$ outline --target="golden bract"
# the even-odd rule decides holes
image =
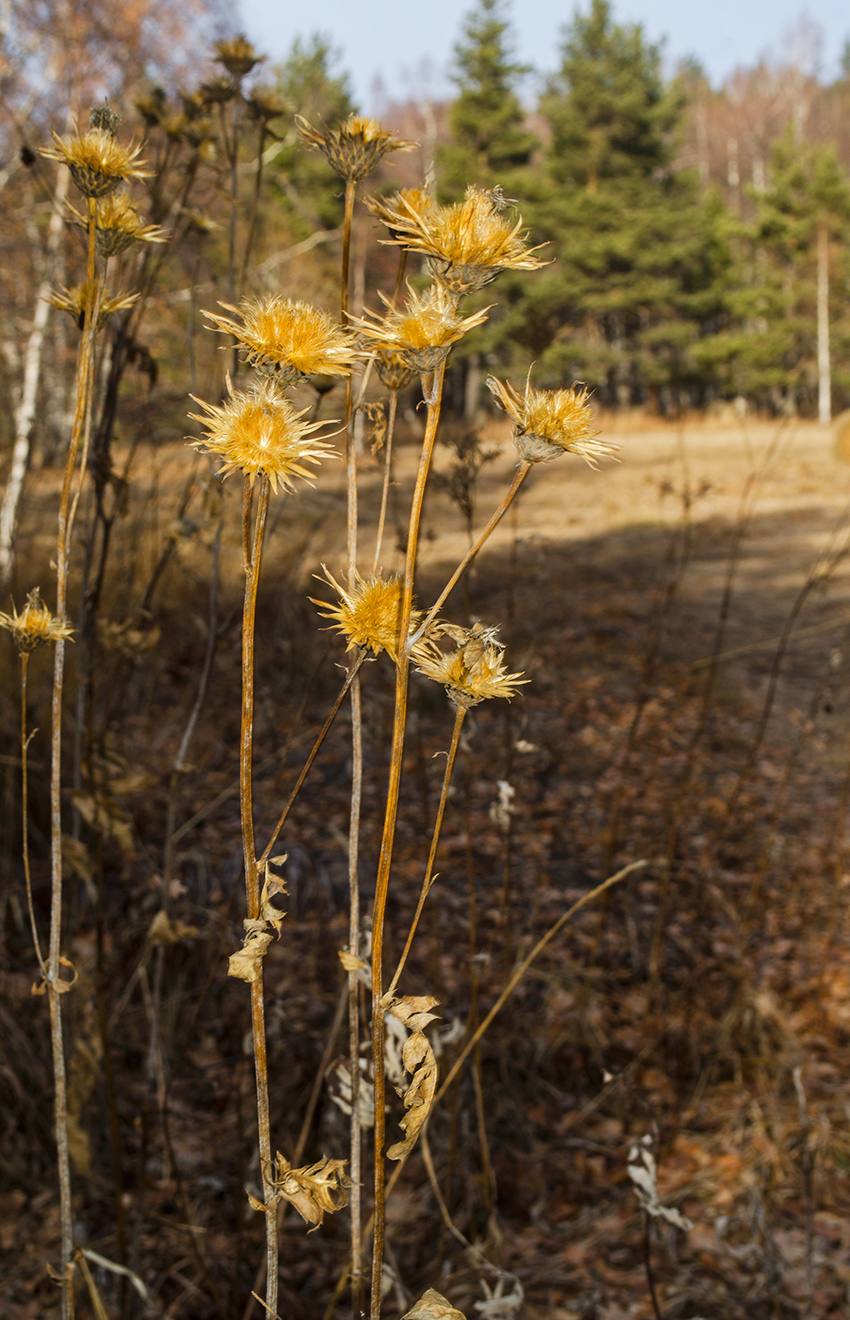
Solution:
[[[463,201],[449,206],[433,206],[428,210],[417,209],[400,193],[398,208],[387,207],[381,218],[388,227],[394,242],[431,257],[438,278],[456,295],[472,292],[483,287],[505,269],[528,270],[536,269],[545,264],[532,254],[539,249],[529,247],[522,231],[521,217],[513,224],[501,214],[504,204],[500,194],[470,186]]]
[[[423,374],[434,371],[446,357],[452,344],[459,340],[470,330],[486,321],[488,308],[464,318],[458,313],[455,301],[447,290],[440,285],[434,285],[420,296],[409,286],[407,303],[403,309],[397,310],[384,298],[388,311],[382,319],[373,315],[373,321],[352,317],[352,324],[371,340],[377,350],[395,354],[408,366]]]
[[[299,114],[295,118],[302,140],[320,150],[336,173],[349,182],[360,180],[373,171],[384,156],[394,150],[411,151],[417,144],[393,137],[391,132],[384,130],[378,121],[352,114],[334,129],[318,130]]]
[[[41,155],[66,164],[76,185],[89,198],[102,198],[115,191],[122,181],[150,177],[150,173],[143,168],[144,162],[138,160],[140,145],[125,147],[118,143],[110,132],[94,127],[85,133],[65,138],[53,132],[56,147],[42,149]]]
[[[192,443],[195,447],[217,455],[222,459],[221,471],[225,476],[235,469],[241,470],[253,484],[258,474],[266,475],[273,490],[293,488],[296,476],[310,481],[315,474],[303,465],[319,463],[332,449],[325,441],[307,439],[310,435],[325,424],[303,422],[308,410],[298,412],[288,400],[279,394],[272,381],[262,381],[246,392],[236,392],[228,375],[227,382],[230,399],[221,406],[209,404],[190,395],[205,413],[189,415],[208,429],[206,437]]]
[[[96,213],[96,245],[101,256],[108,257],[120,254],[134,242],[166,242],[166,235],[159,226],[145,224],[125,192],[110,195],[98,201]],[[82,217],[75,213],[85,223]]]
[[[85,315],[88,297],[88,281],[69,288],[65,287],[59,292],[52,292],[47,301],[54,306],[69,313],[77,325],[78,329],[83,330],[85,322]],[[109,296],[107,291],[103,289],[99,302],[96,320],[96,331],[100,330],[108,317],[116,312],[128,309],[136,303],[140,296],[139,292]]]
[[[11,615],[0,612],[0,626],[11,633],[20,654],[28,654],[41,645],[72,637],[72,629],[65,621],[52,614],[42,600],[37,587],[27,596],[27,604],[19,614],[13,605]]]
[[[346,376],[350,374],[354,349],[350,335],[323,311],[305,302],[282,299],[274,294],[261,299],[245,300],[239,309],[223,303],[222,307],[241,318],[239,322],[212,312],[204,312],[218,330],[232,335],[243,350],[247,361],[263,373],[275,377],[283,384],[291,384],[303,376],[317,374]]]
[[[436,632],[453,636],[458,643],[456,650],[444,652],[433,637],[419,643],[411,650],[419,672],[444,686],[450,699],[455,705],[467,709],[486,699],[498,697],[510,700],[516,693],[518,687],[526,682],[520,673],[509,673],[503,664],[503,649],[492,641],[497,629],[483,629],[479,623],[467,630],[443,624],[437,625]]]
[[[338,594],[340,601],[336,604],[309,598],[324,611],[322,617],[332,620],[336,629],[347,638],[347,651],[359,647],[370,650],[377,655],[384,649],[395,662],[398,657],[401,614],[401,579],[395,575],[385,578],[378,574],[372,574],[365,577],[357,573],[354,587],[346,588],[339,584],[324,564],[324,579]],[[411,624],[419,620],[420,614],[415,610],[411,615]]]
[[[514,442],[521,457],[529,463],[548,461],[565,452],[573,452],[581,456],[591,466],[596,467],[598,458],[614,455],[616,447],[596,439],[597,434],[589,404],[587,387],[552,390],[536,390],[527,381],[524,395],[520,395],[510,384],[489,377],[486,385],[515,422]]]
[[[398,191],[389,198],[365,198],[365,204],[370,211],[388,227],[393,240],[405,245],[402,231],[397,228],[395,222],[400,214],[407,216],[415,215],[422,219],[440,210],[432,194],[427,188],[406,188]]]

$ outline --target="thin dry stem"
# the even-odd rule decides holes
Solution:
[[[385,443],[385,461],[381,501],[372,570],[373,574],[378,571],[385,524],[388,501],[388,495],[391,478],[392,448],[398,398],[398,391],[393,389],[390,393],[387,427],[387,433]]]
[[[427,631],[453,589],[472,560],[477,554],[510,506],[532,465],[523,459],[518,466],[511,486],[499,506],[463,558],[442,592],[417,631],[414,641],[419,640]]]
[[[248,918],[254,920],[260,915],[259,877],[254,838],[253,801],[254,644],[257,595],[269,495],[269,479],[263,474],[260,483],[253,537],[250,536],[252,495],[250,480],[246,475],[243,492],[243,545],[251,545],[243,563],[246,577],[243,612],[242,667],[242,703],[240,769],[240,804]],[[257,1099],[259,1155],[265,1205],[266,1241],[266,1305],[273,1313],[277,1308],[278,1286],[278,1247],[276,1207],[269,1178],[272,1168],[270,1118],[262,972],[261,967],[257,979],[251,983],[251,1011]]]
[[[458,705],[450,747],[448,753],[441,793],[429,853],[418,903],[401,957],[389,987],[386,993],[387,998],[392,997],[399,981],[412,945],[425,902],[436,877],[433,872],[450,784],[460,739],[466,708]]]
[[[373,910],[372,981],[372,1045],[375,1103],[374,1147],[375,1157],[375,1199],[371,1299],[371,1320],[380,1318],[385,1211],[384,1192],[385,1094],[383,976],[383,934],[399,798],[407,707],[410,654],[410,642],[402,641],[396,671],[395,708],[387,799]],[[430,380],[423,382],[423,393],[428,401],[426,428],[411,508],[400,614],[399,635],[402,640],[408,638],[421,514],[439,418],[445,367],[445,359]]]

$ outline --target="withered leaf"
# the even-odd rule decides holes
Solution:
[[[315,1164],[292,1170],[290,1163],[279,1151],[275,1157],[276,1172],[270,1179],[273,1191],[268,1206],[249,1195],[249,1201],[254,1209],[265,1211],[281,1200],[290,1203],[307,1223],[316,1228],[321,1224],[326,1213],[333,1213],[347,1204],[350,1180],[343,1172],[345,1160],[323,1158]]]
[[[435,1290],[429,1288],[407,1313],[403,1316],[401,1320],[466,1320],[464,1314],[452,1306],[445,1297]]]
[[[262,967],[262,960],[273,938],[272,934],[267,928],[267,923],[262,920],[245,919],[242,924],[246,932],[242,948],[230,956],[228,962],[228,975],[250,983],[258,980]]]
[[[438,1002],[428,995],[388,1001],[387,1009],[413,1031],[403,1046],[402,1059],[405,1070],[412,1078],[403,1095],[405,1114],[399,1124],[405,1133],[405,1139],[387,1149],[387,1158],[404,1161],[410,1153],[433,1104],[438,1074],[436,1059],[430,1043],[422,1029],[437,1016],[429,1011]]]
[[[177,944],[197,934],[197,927],[193,925],[187,925],[179,920],[172,920],[163,908],[154,917],[149,927],[147,938],[150,945],[166,944]]]

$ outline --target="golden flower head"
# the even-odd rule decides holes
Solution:
[[[451,702],[466,709],[486,699],[498,697],[510,700],[516,693],[517,687],[527,682],[520,673],[509,673],[503,663],[503,648],[495,641],[498,628],[485,628],[478,622],[469,629],[442,623],[435,626],[430,636],[413,647],[412,653],[420,673],[444,685]],[[441,635],[452,637],[457,643],[455,650],[444,652],[435,639]]]
[[[335,628],[347,638],[347,651],[360,647],[370,650],[376,655],[385,650],[394,662],[398,658],[401,611],[401,579],[394,575],[385,578],[379,574],[371,574],[365,577],[356,572],[355,586],[347,588],[340,585],[323,564],[325,577],[316,579],[325,582],[333,588],[339,597],[338,603],[334,604],[312,598],[312,602],[323,609],[323,617],[334,621]],[[411,625],[417,623],[422,614],[414,610],[411,615]]]
[[[372,197],[365,199],[366,207],[389,229],[393,240],[407,247],[403,229],[395,227],[399,214],[409,217],[415,214],[421,221],[440,210],[426,181],[426,188],[404,188],[385,199]]]
[[[125,192],[112,194],[99,200],[96,211],[96,247],[101,256],[108,257],[120,254],[134,242],[166,242],[166,233],[158,226],[146,226]],[[88,222],[75,208],[69,207],[77,221],[87,226]]]
[[[327,313],[303,301],[284,300],[274,294],[263,298],[245,300],[239,308],[223,303],[219,305],[241,318],[239,322],[212,312],[204,313],[219,331],[233,335],[244,352],[246,360],[264,374],[275,378],[287,386],[302,377],[313,374],[346,376],[350,373],[354,348],[349,333],[338,325]]]
[[[303,141],[319,149],[339,176],[351,182],[362,179],[372,172],[385,155],[394,150],[411,151],[417,144],[396,138],[384,129],[378,121],[353,114],[335,128],[316,129],[299,114],[295,118]]]
[[[85,281],[69,289],[64,286],[60,292],[52,292],[47,301],[54,306],[69,313],[82,332],[85,324],[85,315],[88,296],[88,282]],[[97,313],[96,330],[100,331],[110,315],[132,307],[140,297],[138,292],[126,294],[122,293],[110,297],[105,289],[101,294]]]
[[[515,422],[514,441],[521,458],[530,463],[549,461],[565,452],[578,453],[590,466],[597,467],[598,459],[616,453],[616,447],[597,440],[586,387],[552,390],[537,390],[530,386],[530,371],[523,396],[510,385],[491,377],[487,378],[487,386]]]
[[[533,255],[537,248],[528,248],[520,217],[513,223],[502,214],[505,203],[500,191],[469,186],[462,202],[446,206],[434,206],[426,210],[418,209],[399,193],[399,206],[380,217],[390,230],[391,241],[422,253],[431,258],[437,276],[455,296],[479,290],[506,269],[525,270],[536,269],[545,264]]]
[[[230,39],[219,40],[214,44],[217,52],[216,61],[223,65],[232,78],[239,80],[247,75],[264,57],[257,54],[253,45],[244,35],[239,34]]]
[[[106,197],[117,189],[122,181],[150,177],[150,173],[143,168],[144,162],[138,160],[141,147],[137,145],[124,146],[117,142],[113,133],[104,128],[94,127],[83,133],[64,138],[53,132],[56,147],[42,149],[42,156],[67,164],[76,185],[84,195],[90,198]]]
[[[13,604],[11,615],[0,612],[0,626],[12,633],[17,649],[22,655],[28,654],[42,644],[70,638],[73,631],[65,621],[51,614],[41,598],[37,588],[29,593],[26,605],[19,615]]]
[[[273,490],[294,488],[294,477],[312,478],[315,474],[305,467],[305,463],[318,463],[332,449],[325,441],[306,438],[325,423],[303,422],[308,410],[298,412],[288,400],[280,394],[272,381],[263,380],[247,392],[236,392],[228,375],[227,384],[230,397],[222,406],[209,404],[190,395],[205,413],[189,415],[208,429],[206,437],[194,442],[195,447],[221,456],[224,475],[239,468],[253,484],[258,474],[267,476]]]
[[[392,352],[410,367],[423,374],[435,371],[446,357],[452,344],[485,321],[488,309],[484,309],[465,318],[458,313],[455,300],[442,285],[433,285],[421,296],[408,285],[409,296],[405,308],[398,310],[383,298],[388,310],[384,317],[373,316],[372,322],[361,318],[351,318],[352,322],[377,350]]]

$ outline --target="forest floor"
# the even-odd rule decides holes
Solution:
[[[807,423],[664,426],[622,417],[604,425],[622,460],[596,473],[573,458],[536,468],[469,577],[470,614],[501,626],[510,666],[532,680],[512,704],[490,702],[469,714],[426,917],[402,989],[440,999],[439,1065],[446,1070],[525,952],[581,895],[628,862],[646,863],[561,931],[527,972],[429,1123],[429,1149],[453,1230],[441,1215],[421,1150],[414,1150],[390,1202],[387,1315],[399,1314],[428,1286],[484,1320],[738,1320],[850,1315],[850,928],[844,921],[850,878],[845,844],[850,768],[850,468],[835,461],[830,431]],[[261,1254],[262,1226],[243,1195],[257,1180],[245,987],[223,975],[242,917],[237,779],[240,573],[237,489],[227,482],[214,674],[177,794],[174,868],[164,881],[163,836],[174,757],[194,699],[205,645],[208,585],[218,501],[198,469],[187,510],[176,509],[187,478],[186,450],[165,445],[138,462],[116,533],[100,639],[99,756],[113,823],[92,837],[69,894],[68,949],[80,976],[69,1002],[77,1241],[110,1261],[125,1258],[168,1317],[242,1316]],[[346,1051],[334,1028],[343,982],[337,951],[347,942],[348,717],[343,710],[283,834],[290,912],[265,962],[274,1142],[292,1154],[321,1062]],[[262,842],[340,683],[341,643],[319,628],[308,596],[329,597],[310,575],[344,558],[344,496],[339,463],[314,488],[274,506],[260,601],[256,800]],[[30,997],[33,968],[13,832],[5,840],[0,1019],[0,1314],[33,1320],[57,1313],[44,1265],[56,1257],[57,1211],[51,1151],[49,1053],[43,1000]],[[439,690],[415,680],[386,962],[399,949],[418,891],[452,718]],[[282,1314],[303,1320],[323,1315],[346,1257],[344,1213],[309,1236],[292,1213],[282,1223]],[[373,890],[392,703],[392,672],[381,661],[365,668],[366,764],[361,875],[365,906]],[[420,571],[424,604],[466,549],[466,530],[443,487],[426,502]],[[20,536],[18,605],[37,564],[45,586],[57,473],[32,476]],[[332,1098],[337,1064],[330,1063],[307,1134],[305,1161],[345,1156],[347,1121]],[[32,743],[34,884],[38,914],[47,913],[45,737]],[[499,500],[513,466],[507,451],[483,467],[476,495],[477,524]],[[629,1173],[650,1153],[657,1163],[657,1199],[643,1210]],[[163,1071],[150,1064],[152,993],[160,976]],[[184,928],[173,945],[150,937],[167,881],[170,918]],[[47,726],[47,668],[35,659],[31,722]],[[363,525],[375,525],[379,465],[364,460]],[[91,1265],[111,1316],[122,1306],[119,1276]],[[6,818],[18,812],[16,761],[3,759]],[[170,557],[142,616],[127,605],[142,598],[165,546]],[[398,484],[407,490],[415,449],[399,449]],[[398,568],[393,500],[385,568]],[[16,687],[11,655],[1,661],[8,692]],[[2,722],[13,746],[15,701]],[[131,1288],[127,1314],[146,1314]]]

